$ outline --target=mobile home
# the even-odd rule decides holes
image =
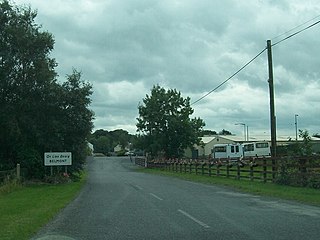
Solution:
[[[243,155],[242,145],[240,144],[215,144],[212,150],[212,155],[214,159],[228,159],[226,158],[233,159],[238,159],[242,157]]]
[[[253,142],[251,143],[246,143],[242,144],[243,150],[243,157],[257,157],[270,156],[271,154],[270,150],[270,146],[269,142]]]

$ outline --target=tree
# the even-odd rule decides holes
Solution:
[[[184,151],[187,147],[191,147],[195,144],[199,143],[201,131],[205,124],[202,119],[198,118],[190,119],[190,115],[194,112],[190,105],[190,97],[182,98],[181,93],[174,89],[166,90],[158,85],[152,88],[150,97],[148,94],[143,100],[143,104],[138,107],[139,112],[139,116],[137,119],[137,129],[140,135],[139,139],[143,142],[144,148],[154,156],[158,155],[162,153],[167,157],[179,157],[183,155]]]
[[[203,130],[202,132],[202,136],[209,135],[217,135],[217,132],[216,131],[208,130]]]
[[[32,152],[39,152],[39,145],[35,146],[42,135],[41,124],[45,118],[42,106],[44,102],[48,102],[49,95],[53,93],[51,90],[56,87],[55,79],[56,75],[54,68],[56,65],[55,60],[49,57],[49,53],[53,48],[54,42],[53,37],[50,33],[40,31],[40,27],[33,23],[37,13],[29,7],[20,8],[11,6],[8,1],[1,1],[0,4],[0,103],[0,161],[0,168],[12,168],[19,160],[19,156],[28,149]],[[37,154],[36,158],[40,158],[41,155]]]
[[[96,153],[105,153],[112,152],[115,146],[119,144],[124,148],[129,146],[129,144],[131,144],[131,148],[135,148],[136,144],[136,136],[130,134],[126,131],[122,129],[119,129],[108,132],[107,130],[99,129],[94,132],[90,137],[89,141],[93,144]]]
[[[61,120],[61,128],[63,145],[66,150],[73,152],[73,162],[72,167],[74,170],[78,170],[82,169],[82,165],[84,162],[86,155],[85,149],[87,144],[86,140],[89,138],[93,125],[92,121],[95,114],[89,109],[90,102],[91,104],[92,85],[81,79],[81,73],[74,69],[71,75],[67,75],[67,81],[62,84],[62,90],[61,109],[62,113]]]
[[[76,171],[82,168],[86,149],[86,140],[92,128],[93,113],[88,108],[91,101],[92,86],[81,79],[81,74],[75,70],[67,77],[67,81],[61,84],[57,82],[55,68],[58,64],[49,55],[54,46],[53,35],[45,31],[41,31],[41,27],[34,23],[37,12],[28,7],[15,7],[10,5],[8,0],[0,1],[0,120],[0,170],[13,168],[17,162],[23,167],[29,169],[29,176],[40,178],[45,174],[43,163],[43,156],[45,151],[71,151],[73,155],[73,165],[68,171]]]
[[[223,129],[219,132],[219,135],[232,135],[232,133],[230,131]]]

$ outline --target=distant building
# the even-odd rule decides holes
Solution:
[[[123,146],[119,144],[114,147],[114,151],[115,153],[120,152],[123,148],[121,147]]]

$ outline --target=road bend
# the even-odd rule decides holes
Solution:
[[[191,182],[173,178],[143,173],[136,171],[137,167],[133,165],[128,157],[96,157],[88,161],[88,181],[77,198],[64,209],[32,239],[43,240],[57,239],[61,240],[128,239],[185,239],[222,239],[226,240],[233,239],[288,239],[292,240],[297,239],[319,239],[320,233],[320,208],[293,202],[241,193],[226,188]]]

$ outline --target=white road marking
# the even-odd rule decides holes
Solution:
[[[162,201],[163,199],[156,195],[152,193],[149,193],[150,195],[159,200]]]
[[[125,180],[125,184],[126,184],[136,189],[137,190],[142,190],[143,188],[141,186],[130,183],[126,181]]]
[[[184,211],[180,209],[178,209],[178,213],[179,212],[185,216],[192,220],[201,226],[205,228],[209,228],[209,225],[208,225],[197,219],[191,215]]]
[[[136,185],[134,186],[140,190],[144,189],[138,185]]]

